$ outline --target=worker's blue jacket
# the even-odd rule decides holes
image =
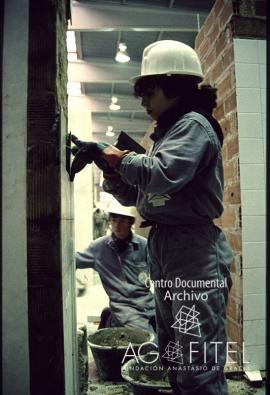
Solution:
[[[133,327],[138,327],[148,330],[154,330],[149,323],[150,317],[155,315],[153,295],[149,288],[149,269],[146,260],[146,239],[138,235],[133,233],[131,241],[126,249],[121,254],[119,251],[112,236],[104,236],[95,240],[82,252],[76,252],[76,269],[92,268],[98,272],[105,291],[109,298],[110,306],[114,320],[122,326]]]
[[[111,193],[125,206],[134,205],[145,219],[158,223],[171,225],[192,224],[200,224],[207,223],[222,214],[223,208],[223,171],[220,142],[214,129],[210,122],[199,112],[192,111],[180,116],[163,130],[160,126],[156,127],[154,138],[155,142],[151,153],[147,155],[131,153],[123,158],[118,169],[121,178],[117,184],[114,180],[104,180],[103,187],[105,191]],[[215,127],[219,128],[218,123],[212,118],[216,123]]]

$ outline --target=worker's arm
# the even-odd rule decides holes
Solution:
[[[138,193],[137,186],[131,185],[129,185],[121,180],[119,174],[117,178],[108,178],[104,177],[103,186],[104,191],[113,195],[122,205],[127,206],[136,206],[137,196]]]
[[[142,192],[146,193],[154,193],[159,194],[170,193],[174,193],[180,190],[193,179],[194,175],[207,166],[212,157],[218,154],[218,150],[214,143],[209,137],[208,133],[203,125],[191,119],[180,120],[168,134],[164,140],[158,143],[154,151],[154,156],[149,156],[141,154],[130,153],[122,158],[117,167],[119,173],[123,182],[132,186],[137,184]]]
[[[92,244],[91,244],[82,252],[77,252],[76,251],[75,258],[76,269],[84,269],[91,268],[95,269],[95,255],[94,248]]]

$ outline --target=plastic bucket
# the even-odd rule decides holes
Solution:
[[[154,356],[148,353],[136,361],[136,359],[132,359],[125,363],[122,367],[121,371],[123,379],[131,385],[134,395],[161,395],[174,394],[169,383],[167,375],[166,370],[161,364],[159,360],[152,363]],[[145,364],[142,359],[149,362]]]
[[[99,376],[103,381],[122,381],[121,370],[122,361],[130,344],[132,344],[132,348],[136,354],[140,345],[146,342],[153,342],[156,336],[152,333],[138,328],[124,328],[107,328],[98,330],[94,333],[88,336],[88,343],[91,349],[95,362]],[[132,356],[124,358],[128,361]],[[132,355],[132,351],[128,353]]]

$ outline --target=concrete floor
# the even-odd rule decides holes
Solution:
[[[133,395],[132,391],[127,384],[119,383],[111,383],[101,384],[97,382],[89,382],[89,389],[87,395]],[[252,387],[243,379],[241,380],[228,380],[228,384],[229,390],[228,395],[266,395],[266,391],[264,386],[259,388]]]

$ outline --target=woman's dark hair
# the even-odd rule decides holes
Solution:
[[[167,98],[174,98],[179,96],[184,101],[186,106],[193,109],[199,107],[211,114],[216,106],[217,94],[217,89],[211,86],[206,84],[198,86],[199,80],[193,76],[171,75],[173,76],[159,75],[161,76],[149,76],[140,78],[135,84],[134,89],[134,95],[137,97],[141,97],[146,94],[157,86],[162,89]]]

